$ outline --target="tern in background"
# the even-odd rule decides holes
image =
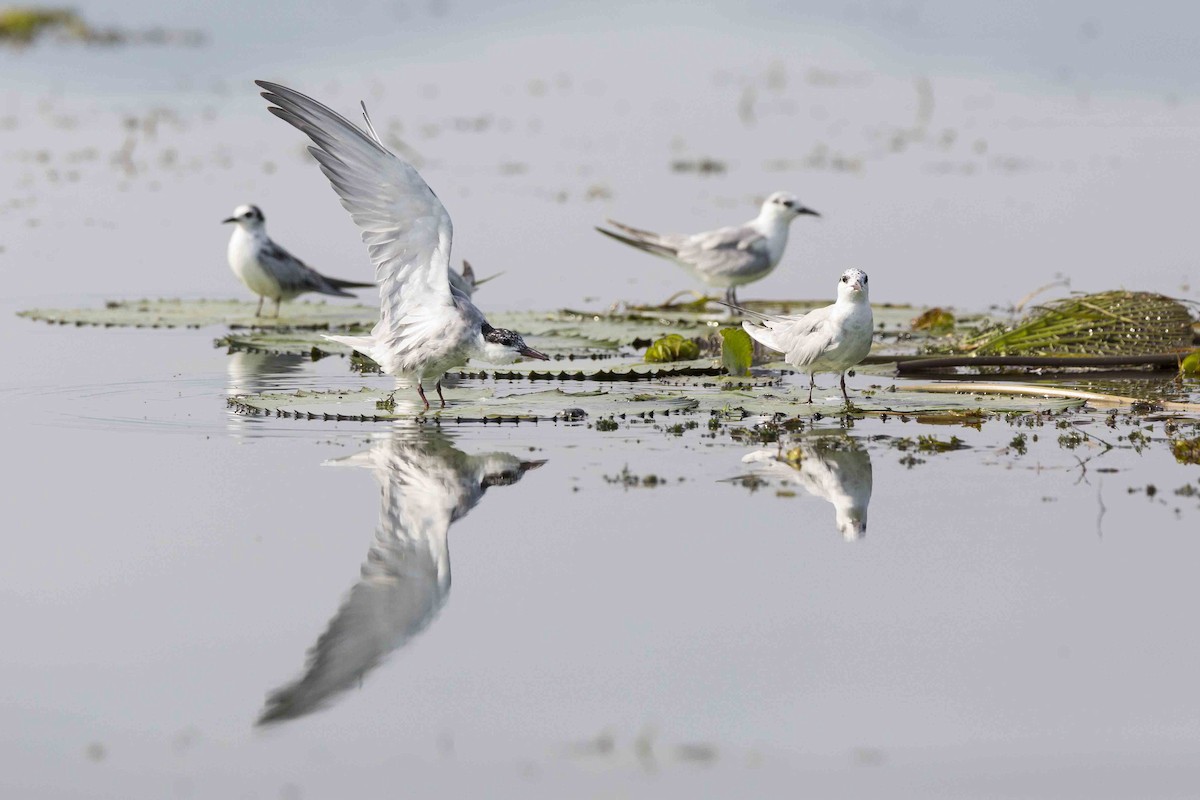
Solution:
[[[618,232],[596,227],[598,231],[612,238],[641,250],[676,262],[709,286],[726,289],[725,303],[737,305],[736,287],[765,278],[778,264],[786,247],[790,222],[800,215],[821,216],[817,212],[804,206],[795,196],[786,192],[775,192],[764,201],[758,217],[742,225],[694,234],[659,234],[607,220]]]
[[[303,677],[270,693],[258,723],[263,724],[296,718],[320,708],[341,692],[360,685],[365,675],[427,627],[446,602],[451,583],[447,529],[473,509],[490,487],[511,485],[546,461],[526,461],[502,451],[473,455],[458,450],[444,433],[421,429],[414,434],[395,431],[374,442],[367,450],[326,464],[367,467],[373,471],[382,491],[378,526],[359,578],[311,650]]]
[[[775,316],[737,309],[756,319],[743,321],[742,326],[751,337],[767,347],[782,353],[787,363],[808,374],[810,378],[808,402],[811,403],[816,373],[836,372],[841,374],[841,388],[846,405],[850,405],[845,383],[845,372],[860,363],[870,353],[873,331],[873,317],[868,294],[868,275],[861,270],[851,269],[843,272],[838,285],[838,297],[834,304],[813,310],[801,316]]]
[[[381,298],[380,319],[368,336],[325,336],[372,358],[387,375],[414,382],[426,410],[429,406],[422,382],[434,380],[442,407],[446,406],[440,383],[445,372],[474,358],[499,365],[524,357],[546,360],[550,357],[528,346],[518,332],[493,327],[465,294],[452,289],[448,274],[453,231],[448,212],[414,167],[389,151],[378,137],[363,105],[363,113],[369,134],[317,101],[279,84],[256,80],[270,106],[270,112],[297,128],[315,142],[309,149],[359,228],[375,268]]]
[[[260,209],[253,205],[243,205],[234,210],[234,215],[222,221],[236,225],[227,248],[228,261],[233,272],[260,299],[255,316],[261,314],[264,299],[269,298],[275,301],[275,317],[279,316],[281,302],[311,292],[344,297],[354,297],[344,289],[373,287],[374,283],[360,283],[325,276],[310,267],[270,239],[265,230],[265,217]]]
[[[800,485],[811,495],[825,500],[834,506],[836,527],[847,542],[863,538],[867,528],[867,514],[873,486],[873,472],[869,452],[848,436],[820,436],[800,441],[797,448],[788,452],[786,459],[781,459],[777,451],[759,450],[743,456],[742,463],[754,465],[758,472],[780,477]]]

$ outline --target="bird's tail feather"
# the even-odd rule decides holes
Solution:
[[[602,228],[596,227],[597,231],[616,240],[646,252],[666,258],[673,258],[678,254],[675,249],[659,244],[635,238]]]
[[[776,319],[774,316],[751,310],[746,308],[722,301],[716,300],[715,302],[743,315],[752,317],[758,320],[765,321]]]
[[[782,353],[784,348],[780,347],[775,337],[775,332],[770,328],[755,323],[750,321],[743,321],[742,326],[747,333],[752,338],[768,348]]]
[[[351,348],[355,351],[363,354],[374,359],[373,352],[375,345],[375,339],[371,336],[354,336],[332,335],[323,335],[323,338],[332,341],[342,344]]]
[[[371,288],[377,285],[374,281],[368,283],[351,281],[330,277],[326,277],[327,281],[333,286],[338,289],[359,288]]]
[[[605,221],[610,225],[620,230],[637,238],[645,240],[654,240],[659,238],[658,234],[650,231],[633,227],[609,218]]]

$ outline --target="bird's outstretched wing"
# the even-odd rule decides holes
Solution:
[[[271,103],[270,112],[297,128],[315,142],[309,149],[361,231],[380,283],[381,317],[416,322],[433,310],[453,304],[448,273],[453,230],[448,212],[414,167],[387,150],[381,142],[320,102],[279,84],[256,80],[264,98]]]

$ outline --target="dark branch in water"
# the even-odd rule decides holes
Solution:
[[[1166,353],[1158,354],[1097,356],[980,356],[892,357],[879,356],[879,363],[896,362],[898,372],[903,373],[955,367],[1011,366],[1018,367],[1066,367],[1146,366],[1178,369],[1180,361],[1186,354]]]

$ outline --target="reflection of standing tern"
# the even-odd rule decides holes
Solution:
[[[836,527],[846,541],[856,540],[865,535],[867,527],[867,513],[873,489],[873,472],[870,454],[850,437],[815,437],[800,442],[794,454],[790,452],[788,461],[780,460],[775,451],[761,450],[750,453],[743,457],[743,463],[754,465],[757,469],[799,484],[811,495],[827,501],[834,506]]]

